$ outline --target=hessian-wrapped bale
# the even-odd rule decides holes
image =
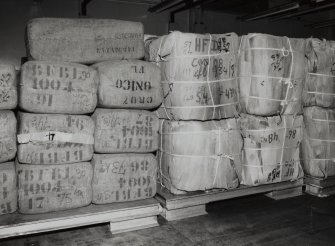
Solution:
[[[263,117],[243,114],[239,119],[239,123],[241,128],[244,143],[242,159],[242,184],[247,185],[256,185],[280,182],[285,181],[295,180],[302,176],[302,171],[300,163],[299,149],[303,134],[303,117],[290,115],[267,117]]]
[[[83,115],[71,115],[49,114],[33,114],[20,112],[18,115],[19,116],[18,139],[18,159],[20,163],[37,164],[60,164],[86,161],[90,161],[93,155],[94,133],[94,123],[91,117]]]
[[[226,118],[237,116],[238,95],[236,60],[238,38],[235,33],[221,34],[198,34],[173,32],[168,35],[152,40],[149,46],[150,61],[158,64],[161,68],[162,83],[164,96],[163,104],[157,112],[160,118],[175,120],[206,120]]]
[[[95,141],[94,146],[94,151],[97,153],[114,153],[131,152],[140,153],[156,151],[158,147],[158,136],[159,120],[152,112],[143,110],[133,110],[111,109],[103,109],[97,108],[92,116],[95,123],[95,130],[94,137]]]
[[[239,185],[239,179],[241,171],[241,152],[243,144],[241,135],[237,126],[236,119],[225,119],[227,120],[199,122],[201,121],[171,121],[161,120],[160,135],[160,145],[158,154],[159,166],[159,176],[161,184],[168,188],[172,193],[177,194],[187,191],[206,190],[216,188],[230,189],[235,188]]]
[[[15,167],[14,162],[7,162],[5,163],[1,163],[0,166],[0,215],[5,214],[12,213],[16,211],[17,209],[17,187]]]
[[[19,104],[20,108],[26,111],[34,113],[48,113],[71,114],[85,114],[94,112],[97,102],[98,76],[95,69],[79,64],[63,62],[57,63],[45,61],[29,61],[24,64],[21,69],[21,80],[19,86],[19,91],[20,95],[19,100]]]
[[[15,69],[14,65],[4,63],[0,63],[0,110],[9,109],[14,109],[17,105],[17,78]]]
[[[156,193],[157,165],[157,160],[152,153],[144,154],[126,153],[128,154],[94,154],[92,161],[92,163],[94,170],[94,175],[92,184],[93,192],[93,198],[92,202],[96,204],[101,204],[117,202],[131,201],[149,198],[153,197]]]
[[[17,121],[15,116],[13,112],[8,110],[1,110],[0,113],[0,163],[5,162],[11,160],[15,157],[17,149],[16,139]]]
[[[305,121],[304,137],[302,142],[302,146],[303,167],[306,174],[315,177],[322,178],[326,178],[329,176],[335,176],[335,109],[327,109],[315,106],[313,107],[308,107],[304,108],[304,123]]]
[[[27,27],[27,49],[28,53],[34,60],[61,61],[75,62],[88,64],[107,60],[118,59],[139,59],[144,56],[143,23],[108,19],[91,19],[85,18],[81,19],[75,18],[71,19],[57,18],[36,18],[28,22]]]
[[[240,99],[241,109],[243,113],[263,116],[269,116],[281,114],[302,114],[302,92],[306,75],[305,54],[305,40],[261,34],[252,33],[241,37],[241,40],[239,52],[238,77],[240,93]]]
[[[312,38],[307,40],[307,50],[306,54],[308,67],[308,73],[306,79],[303,97],[304,106],[318,106],[328,108],[335,108],[335,41],[329,41]]]
[[[98,106],[105,108],[122,108],[145,109],[151,109],[159,106],[163,99],[163,94],[161,84],[161,76],[159,67],[151,63],[138,60],[124,60],[120,61],[111,61],[95,64],[93,67],[97,69],[100,80],[98,92]]]

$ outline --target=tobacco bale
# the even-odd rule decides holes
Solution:
[[[151,63],[138,60],[124,60],[122,61],[111,61],[95,64],[93,67],[97,69],[100,78],[100,82],[98,92],[98,106],[108,108],[123,108],[146,109],[151,109],[159,106],[163,99],[163,95],[161,85],[160,68]]]
[[[21,73],[21,80],[19,86],[19,91],[20,95],[19,100],[19,106],[26,111],[36,113],[50,113],[73,114],[84,114],[93,112],[97,103],[98,76],[95,69],[80,64],[68,63],[65,62],[59,63],[40,61],[29,61],[22,66]]]
[[[95,154],[92,160],[92,164],[94,169],[94,173],[92,186],[93,190],[93,198],[92,202],[96,204],[103,204],[117,202],[131,201],[149,198],[153,197],[156,193],[157,160],[153,154]]]
[[[249,34],[241,37],[241,43],[239,59],[238,79],[239,83],[241,109],[243,113],[264,116],[269,116],[279,114],[302,114],[302,92],[306,73],[305,56],[305,40],[274,36],[265,34]]]
[[[8,110],[1,110],[0,113],[0,163],[3,162],[7,162],[5,161],[11,160],[15,157],[17,149],[16,140],[16,131],[17,131],[16,127],[17,121],[13,112]]]
[[[272,183],[298,179],[302,174],[302,170],[300,164],[299,149],[303,134],[302,130],[303,126],[303,117],[290,115],[267,117],[261,117],[243,114],[239,121],[244,143],[242,159],[242,184],[255,186],[256,185]]]
[[[111,109],[101,109],[97,108],[92,116],[92,117],[95,122],[95,130],[94,137],[95,141],[94,146],[94,151],[98,153],[109,153],[132,152],[139,153],[156,151],[158,147],[158,133],[159,121],[157,117],[151,112],[143,110],[133,110]]]
[[[45,114],[32,114],[19,112],[19,117],[18,140],[18,159],[20,163],[37,164],[60,164],[87,161],[91,161],[93,154],[93,146],[94,140],[93,136],[94,132],[94,122],[89,116],[75,115]]]
[[[143,30],[143,24],[139,22],[135,22],[107,19],[75,19],[53,18],[38,18],[30,21],[27,26],[27,50],[30,56],[36,60],[65,61],[84,63],[94,63],[107,60],[116,59],[138,59],[144,57]]]
[[[206,120],[226,118],[237,116],[238,94],[238,88],[236,76],[237,72],[236,65],[236,55],[238,48],[238,38],[235,33],[223,34],[198,34],[173,32],[168,35],[152,40],[148,46],[149,60],[157,64],[161,67],[162,84],[164,96],[164,100],[162,105],[158,111],[160,118],[175,120]]]
[[[0,166],[0,215],[5,214],[12,213],[16,211],[17,209],[17,196],[16,175],[14,162],[7,162],[5,163],[1,163]]]
[[[0,110],[9,109],[14,109],[17,105],[17,81],[15,67],[12,65],[8,64],[0,63]]]
[[[301,147],[303,160],[303,166],[305,173],[311,176],[321,178],[326,178],[329,176],[335,176],[335,109],[326,109],[314,106],[304,108],[304,121],[305,123],[304,136]]]
[[[179,194],[186,191],[207,190],[215,188],[233,189],[239,185],[239,178],[241,171],[241,161],[242,139],[236,124],[236,119],[226,119],[228,120],[199,122],[200,121],[161,121],[160,136],[161,137],[158,158],[160,170],[159,173],[160,182],[174,194]]]
[[[335,108],[335,42],[333,41],[320,40],[318,39],[312,38],[307,40],[307,50],[306,55],[307,59],[308,73],[306,77],[305,87],[303,94],[303,100],[304,106],[317,106],[329,108]]]
[[[91,164],[87,162],[53,165],[22,165],[17,162],[18,194],[19,213],[32,214],[41,213],[64,210],[73,208],[82,207],[90,204],[92,199],[92,192],[91,183],[93,175],[93,170]]]

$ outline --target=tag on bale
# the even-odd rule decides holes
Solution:
[[[8,110],[2,110],[4,111],[0,111],[0,163],[8,161],[14,159],[15,156],[17,151],[16,137],[17,125],[17,121],[13,112]]]
[[[22,165],[17,162],[18,188],[18,196],[19,212],[26,214],[33,214],[50,212],[82,207],[90,204],[92,199],[92,192],[91,183],[93,175],[93,170],[91,164],[87,162],[81,162],[81,163],[50,165]]]
[[[110,109],[96,109],[92,117],[95,123],[94,144],[94,151],[98,153],[112,153],[133,152],[137,153],[150,152],[157,150],[158,146],[158,135],[159,121],[157,117],[151,112],[143,110],[132,110]]]
[[[236,119],[225,119],[227,120],[201,122],[197,121],[161,121],[160,136],[161,137],[158,155],[159,165],[160,169],[159,173],[160,181],[171,193],[180,194],[184,191],[190,192],[199,190],[203,191],[216,188],[231,189],[236,188],[239,184],[239,179],[241,172],[241,152],[243,144],[240,132],[238,128]]]
[[[304,108],[304,120],[305,124],[304,135],[301,147],[303,159],[303,166],[305,173],[311,176],[319,178],[326,178],[329,176],[335,176],[335,109],[326,109],[314,106],[315,107],[308,107]]]
[[[94,122],[89,116],[75,115],[43,114],[35,114],[23,113],[19,112],[18,144],[18,159],[20,163],[37,164],[57,164],[72,163],[86,161],[91,161],[93,154],[93,148],[94,140],[93,136],[94,132]]]
[[[17,209],[17,196],[16,175],[14,162],[8,162],[6,163],[1,163],[0,166],[0,215],[5,214],[12,213],[16,211]]]
[[[16,108],[18,99],[17,96],[17,78],[15,68],[13,65],[0,63],[0,110],[8,109],[12,109]]]
[[[304,106],[318,106],[328,108],[335,108],[335,45],[335,41],[329,41],[312,38],[307,40],[307,50],[306,54],[308,67],[308,73],[307,73],[303,97]]]
[[[158,110],[159,118],[174,120],[207,120],[229,118],[237,116],[238,112],[237,108],[239,104],[237,78],[236,80],[237,71],[236,62],[237,64],[238,38],[235,33],[221,34],[198,34],[173,32],[168,35],[152,40],[148,45],[149,60],[161,67],[162,84],[163,88],[164,98],[162,106]]]
[[[35,60],[64,61],[83,63],[90,64],[107,60],[118,59],[141,59],[144,55],[143,24],[139,22],[135,22],[107,19],[74,19],[52,18],[38,18],[30,21],[27,26],[27,49],[30,56]]]
[[[240,125],[243,137],[244,143],[242,159],[242,184],[254,186],[264,184],[295,180],[299,178],[303,175],[300,163],[299,149],[303,134],[303,117],[290,115],[267,117],[261,117],[250,115],[243,115],[238,119]]]
[[[34,113],[49,113],[72,114],[83,114],[92,113],[96,106],[97,100],[98,76],[96,70],[81,64],[67,63],[64,62],[58,63],[39,61],[29,61],[22,66],[21,73],[21,79],[19,87],[19,91],[20,95],[19,100],[19,104],[20,108],[26,111]]]
[[[131,201],[144,199],[153,197],[156,193],[157,161],[153,154],[95,154],[92,160],[92,164],[94,169],[94,173],[92,186],[93,192],[93,198],[92,202],[96,204],[103,204],[117,202]]]
[[[253,33],[241,37],[241,42],[239,60],[238,78],[239,84],[241,109],[243,113],[262,116],[268,116],[282,114],[302,114],[302,91],[306,74],[305,53],[305,39],[295,39],[264,34],[257,34]]]
[[[163,95],[161,85],[161,79],[160,68],[151,63],[137,60],[128,61],[127,59],[122,61],[110,61],[96,64],[92,67],[97,68],[100,79],[100,82],[98,92],[98,106],[106,108],[123,108],[146,109],[151,109],[159,106],[163,99]]]

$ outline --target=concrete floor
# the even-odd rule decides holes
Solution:
[[[51,245],[62,246],[87,246],[114,245],[118,246],[125,245],[145,246],[150,245],[220,245],[283,245],[328,245],[335,246],[335,196],[326,198],[319,198],[307,195],[278,201],[273,200],[261,195],[257,195],[208,204],[207,209],[208,215],[172,222],[168,222],[161,218],[159,220],[161,226],[149,229],[115,235],[111,236],[107,225],[92,226],[83,228],[51,233],[0,241],[0,246],[47,246]]]

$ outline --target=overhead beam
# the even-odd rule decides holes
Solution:
[[[159,13],[165,10],[167,10],[171,8],[179,5],[183,3],[185,1],[183,0],[166,0],[162,2],[149,8],[148,11],[150,12]]]
[[[324,11],[330,9],[335,8],[335,2],[333,2],[333,3],[321,5],[316,7],[312,7],[304,10],[300,10],[294,13],[285,14],[278,17],[275,17],[270,20],[272,21],[276,21],[284,19],[292,18],[293,17],[297,17],[313,13],[320,11]]]
[[[261,19],[272,16],[291,11],[296,10],[300,7],[299,3],[295,2],[287,4],[277,6],[254,14],[242,16],[237,18],[243,21],[251,21]]]

